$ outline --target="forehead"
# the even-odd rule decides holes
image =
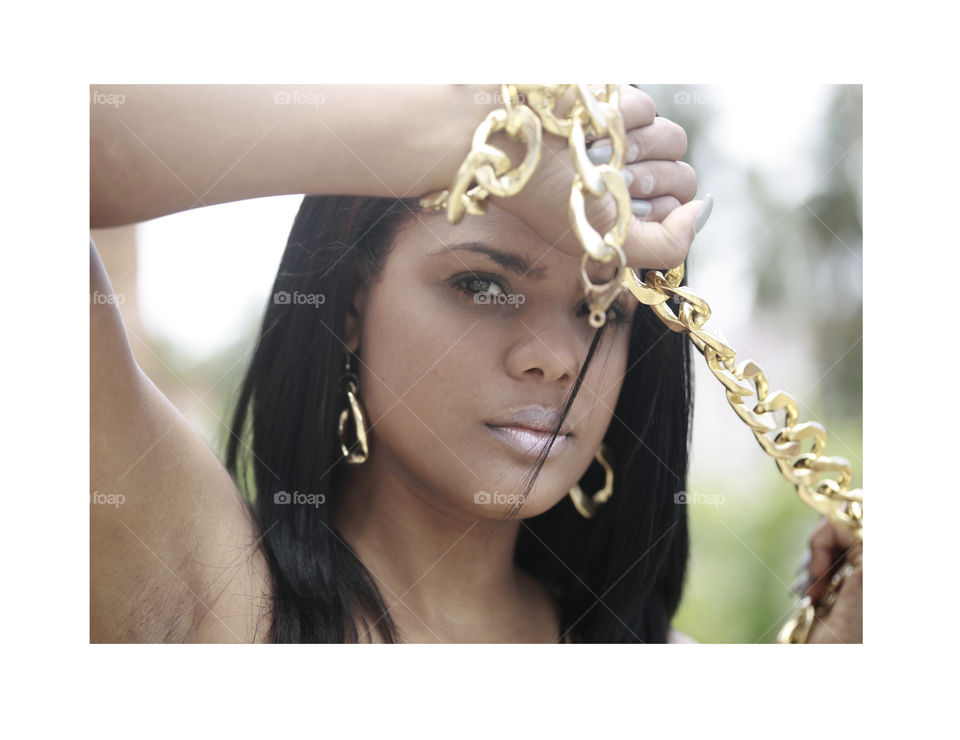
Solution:
[[[542,238],[518,217],[490,204],[487,213],[483,215],[466,214],[458,225],[450,224],[444,211],[422,211],[404,225],[395,237],[395,247],[400,247],[410,258],[434,261],[467,261],[469,254],[483,255],[488,249],[511,255],[512,260],[489,260],[515,272],[522,272],[527,279],[537,281],[552,280],[567,283],[574,279],[580,284],[581,256],[567,254]],[[612,264],[601,264],[591,260],[587,262],[586,271],[593,282],[605,282],[613,276],[615,268]]]

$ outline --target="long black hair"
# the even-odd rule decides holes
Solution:
[[[378,278],[398,228],[419,209],[418,201],[354,196],[305,196],[285,249],[250,364],[239,393],[226,453],[226,466],[244,494],[262,534],[260,544],[271,572],[273,617],[271,639],[277,642],[353,642],[374,625],[385,642],[398,642],[397,630],[373,577],[340,536],[333,523],[343,459],[336,425],[344,402],[342,386],[346,320],[355,289]],[[581,643],[665,642],[671,620],[679,604],[688,556],[687,508],[676,497],[686,486],[692,395],[689,341],[665,326],[642,304],[631,318],[627,371],[605,442],[610,447],[614,474],[614,494],[590,520],[581,516],[567,497],[543,514],[521,521],[515,563],[550,588],[561,604],[563,629]],[[555,437],[579,389],[603,332],[598,328],[554,432]],[[323,506],[289,506],[284,498],[296,492],[325,497]],[[593,463],[579,482],[588,494],[602,485],[602,470]],[[529,492],[546,458],[546,447],[526,483],[524,495]],[[297,296],[323,296],[314,300],[315,310],[298,310]]]

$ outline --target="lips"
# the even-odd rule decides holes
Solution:
[[[534,431],[551,433],[560,419],[560,411],[536,405],[529,405],[500,417],[486,422],[489,426],[504,427],[519,427]],[[564,425],[557,436],[571,434],[568,426]]]
[[[485,424],[491,434],[522,455],[535,457],[541,455],[546,444],[550,442],[552,433],[560,417],[559,411],[534,405],[522,408]],[[570,443],[571,434],[568,427],[564,426],[557,435],[548,454],[548,458],[562,453]]]
[[[487,423],[486,428],[496,437],[520,454],[526,456],[537,457],[542,453],[545,446],[550,440],[551,434],[539,431],[535,431],[521,427],[508,427],[492,426]],[[567,435],[558,434],[546,457],[550,458],[561,453],[568,447],[571,437]]]

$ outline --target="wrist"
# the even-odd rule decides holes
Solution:
[[[450,84],[425,87],[422,95],[415,98],[417,102],[407,108],[410,113],[406,139],[411,172],[416,181],[411,196],[450,188],[462,164],[471,151],[473,136],[477,128],[491,111],[501,107],[499,85]]]

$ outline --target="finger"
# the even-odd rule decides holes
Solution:
[[[631,146],[635,147],[635,158],[628,157],[628,161],[633,161],[653,159],[664,159],[675,160],[682,159],[687,151],[688,142],[685,130],[678,124],[664,117],[657,117],[650,125],[627,130],[628,152],[632,151]]]
[[[862,620],[862,568],[856,566],[840,587],[836,601],[826,615],[817,614],[807,642],[814,643],[863,643]]]
[[[661,221],[672,211],[682,204],[674,196],[662,196],[649,199],[631,199],[633,213],[636,219],[646,221]],[[695,220],[695,230],[699,233],[711,213],[713,204],[713,198],[712,194],[706,194],[702,200],[704,204]]]
[[[619,89],[620,101],[620,109],[623,116],[625,128],[628,132],[632,129],[640,127],[645,127],[660,119],[656,117],[656,106],[652,98],[645,93],[629,85],[621,85]]]
[[[698,185],[696,173],[690,165],[684,162],[658,160],[630,165],[624,168],[631,174],[633,179],[628,189],[632,198],[652,199],[660,196],[671,195],[680,203],[688,202],[695,197]]]
[[[709,195],[703,200],[692,201],[682,205],[674,196],[662,196],[646,200],[634,200],[634,204],[649,204],[653,209],[635,210],[630,222],[623,250],[629,267],[643,269],[670,269],[681,264],[685,259],[696,233],[698,217],[702,210],[712,207],[712,199]],[[613,226],[615,209],[609,198],[591,200],[585,208],[590,223],[602,233]]]
[[[683,128],[669,119],[657,117],[654,122],[646,126],[628,129],[626,133],[626,162],[631,163],[647,160],[679,160],[685,156],[687,149],[687,136]],[[588,149],[588,156],[595,164],[608,163],[612,155],[611,140],[605,137],[592,142]]]
[[[815,548],[820,554],[820,558],[811,558],[811,568],[821,568],[825,562],[825,557],[829,554],[835,554],[831,562],[835,561],[837,556],[851,556],[855,550],[862,550],[862,543],[856,536],[852,530],[833,522],[826,517],[821,517],[810,539],[811,551]]]
[[[680,201],[675,197],[671,195],[666,196],[648,197],[639,200],[639,205],[633,209],[634,217],[642,221],[655,222],[662,222],[667,216],[671,212],[681,205]],[[649,209],[644,204],[649,204]]]
[[[862,544],[851,531],[844,527],[835,524],[825,517],[821,517],[810,539],[810,548],[811,556],[809,570],[811,583],[806,593],[815,601],[822,597],[832,576],[847,559],[856,562],[862,562]]]
[[[701,209],[704,205],[704,201],[696,200],[680,205],[670,196],[663,197],[674,202],[673,208],[663,217],[662,221],[632,218],[630,228],[624,244],[624,251],[628,266],[635,268],[671,269],[681,264],[687,256],[695,235],[695,221]],[[656,201],[661,199],[654,199],[655,210],[652,216],[656,217]]]
[[[829,519],[821,517],[818,521],[810,538],[809,543],[811,556],[808,570],[810,575],[807,593],[815,601],[822,596],[830,577],[836,557],[836,550],[832,528]]]

